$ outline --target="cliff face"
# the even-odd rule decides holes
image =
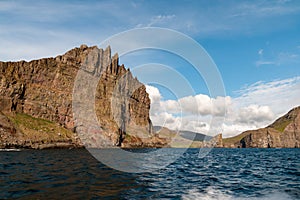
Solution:
[[[18,143],[15,138],[20,138],[23,136],[20,132],[16,130],[12,123],[4,114],[0,112],[0,144],[1,142],[0,148],[12,146],[17,146],[18,144]]]
[[[267,127],[256,130],[247,131],[237,136],[232,138],[224,139],[224,147],[237,147],[246,148],[250,147],[263,148],[274,148],[278,147],[285,148],[300,148],[300,107],[296,107],[283,116],[278,119],[272,124]]]
[[[104,50],[93,47],[88,47],[83,44],[80,48],[76,48],[69,51],[65,54],[54,58],[48,58],[27,62],[23,61],[17,62],[0,62],[0,110],[3,114],[2,116],[7,116],[13,120],[18,113],[24,114],[36,119],[42,119],[50,121],[72,132],[76,132],[77,126],[74,119],[72,106],[74,84],[78,71],[82,68],[95,76],[98,76],[99,80],[95,94],[95,99],[94,103],[96,115],[100,125],[99,129],[97,133],[108,139],[111,145],[122,145],[122,142],[131,144],[125,138],[126,133],[138,138],[137,132],[132,131],[137,126],[144,132],[148,140],[152,137],[151,128],[151,121],[149,117],[150,101],[144,85],[143,85],[122,65],[118,65],[118,55],[111,57],[111,52],[110,47]],[[96,138],[93,138],[87,135],[87,140],[82,142],[86,145]],[[5,135],[13,135],[8,133],[7,129],[1,128],[0,134]],[[126,75],[126,84],[118,84],[118,81],[124,77]],[[79,143],[75,135],[71,137],[72,142]],[[6,127],[4,118],[0,123],[0,127]],[[18,135],[24,135],[23,128]],[[119,98],[113,98],[115,94],[119,95]],[[126,99],[121,97],[125,93]],[[17,133],[11,129],[10,133]],[[89,62],[91,59],[97,63]],[[131,92],[130,88],[135,88]],[[117,91],[116,90],[116,86],[119,87]]]

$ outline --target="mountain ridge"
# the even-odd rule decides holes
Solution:
[[[223,143],[224,147],[241,148],[300,148],[300,106],[296,106],[298,107],[293,108],[284,115],[280,117],[267,127],[254,130],[249,130],[242,133],[236,136],[229,138],[224,138]]]
[[[196,141],[204,141],[204,140],[208,141],[212,139],[214,137],[206,135],[205,134],[191,131],[183,130],[176,131],[172,130],[169,131],[174,131],[176,133],[178,132],[180,136],[186,139]],[[158,132],[162,129],[166,127],[158,126],[153,126],[153,130],[156,132]]]

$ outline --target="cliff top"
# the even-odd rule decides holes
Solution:
[[[297,118],[300,114],[300,106],[298,106],[289,111],[288,113],[274,121],[271,125],[268,126],[268,128],[273,128],[278,131],[281,132],[283,132],[287,126]]]
[[[270,125],[264,128],[262,128],[255,130],[251,130],[245,131],[233,137],[223,139],[223,142],[227,144],[233,144],[238,143],[244,138],[256,131],[260,132],[263,131],[270,129],[271,132],[286,133],[284,132],[288,130],[286,129],[290,129],[290,125],[292,124],[296,124],[297,119],[298,120],[300,120],[300,106],[298,106],[289,111],[288,113],[277,119]],[[297,123],[298,124],[300,124],[300,122]]]

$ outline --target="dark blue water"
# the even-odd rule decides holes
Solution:
[[[190,149],[179,159],[165,168],[153,172],[136,174],[120,172],[105,166],[95,159],[85,149],[75,150],[43,150],[39,151],[27,150],[16,152],[0,152],[0,199],[205,199],[220,199],[224,200],[239,199],[268,199],[277,200],[300,199],[300,149],[214,149],[204,158],[198,158],[199,149]],[[167,149],[172,153],[173,149]]]

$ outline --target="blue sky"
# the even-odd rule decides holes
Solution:
[[[216,64],[221,74],[229,101],[226,111],[227,116],[222,131],[229,136],[250,128],[258,128],[266,125],[291,108],[299,104],[300,50],[300,1],[279,0],[274,1],[152,1],[10,1],[0,0],[0,60],[4,61],[13,60],[29,60],[44,57],[55,56],[84,43],[90,45],[97,45],[110,36],[132,28],[155,27],[169,28],[184,33],[195,40],[204,47]],[[192,69],[185,61],[169,53],[146,50],[121,57],[120,62],[133,69],[139,65],[154,62],[164,64],[174,69],[188,78],[196,93],[190,94],[183,90],[177,97],[157,86],[159,93],[152,88],[152,98],[157,98],[159,105],[166,105],[168,100],[180,102],[181,98],[190,96],[199,101],[201,105],[205,105],[205,95],[211,98],[209,102],[214,102],[218,97],[210,97],[205,84],[201,77],[194,77]],[[199,108],[200,112],[200,121],[206,125],[195,128],[195,117],[186,110],[182,109],[185,118],[181,118],[181,124],[188,124],[182,128],[204,132],[212,129],[209,125],[209,120],[215,117],[215,111],[205,112]],[[154,122],[165,121],[169,116],[171,124],[164,124],[171,128],[177,127],[179,114],[174,111],[163,110],[154,110],[151,117]],[[141,81],[151,78],[155,79],[156,75],[151,76],[137,70],[133,71]],[[239,118],[244,117],[246,112],[252,117],[245,122]]]

